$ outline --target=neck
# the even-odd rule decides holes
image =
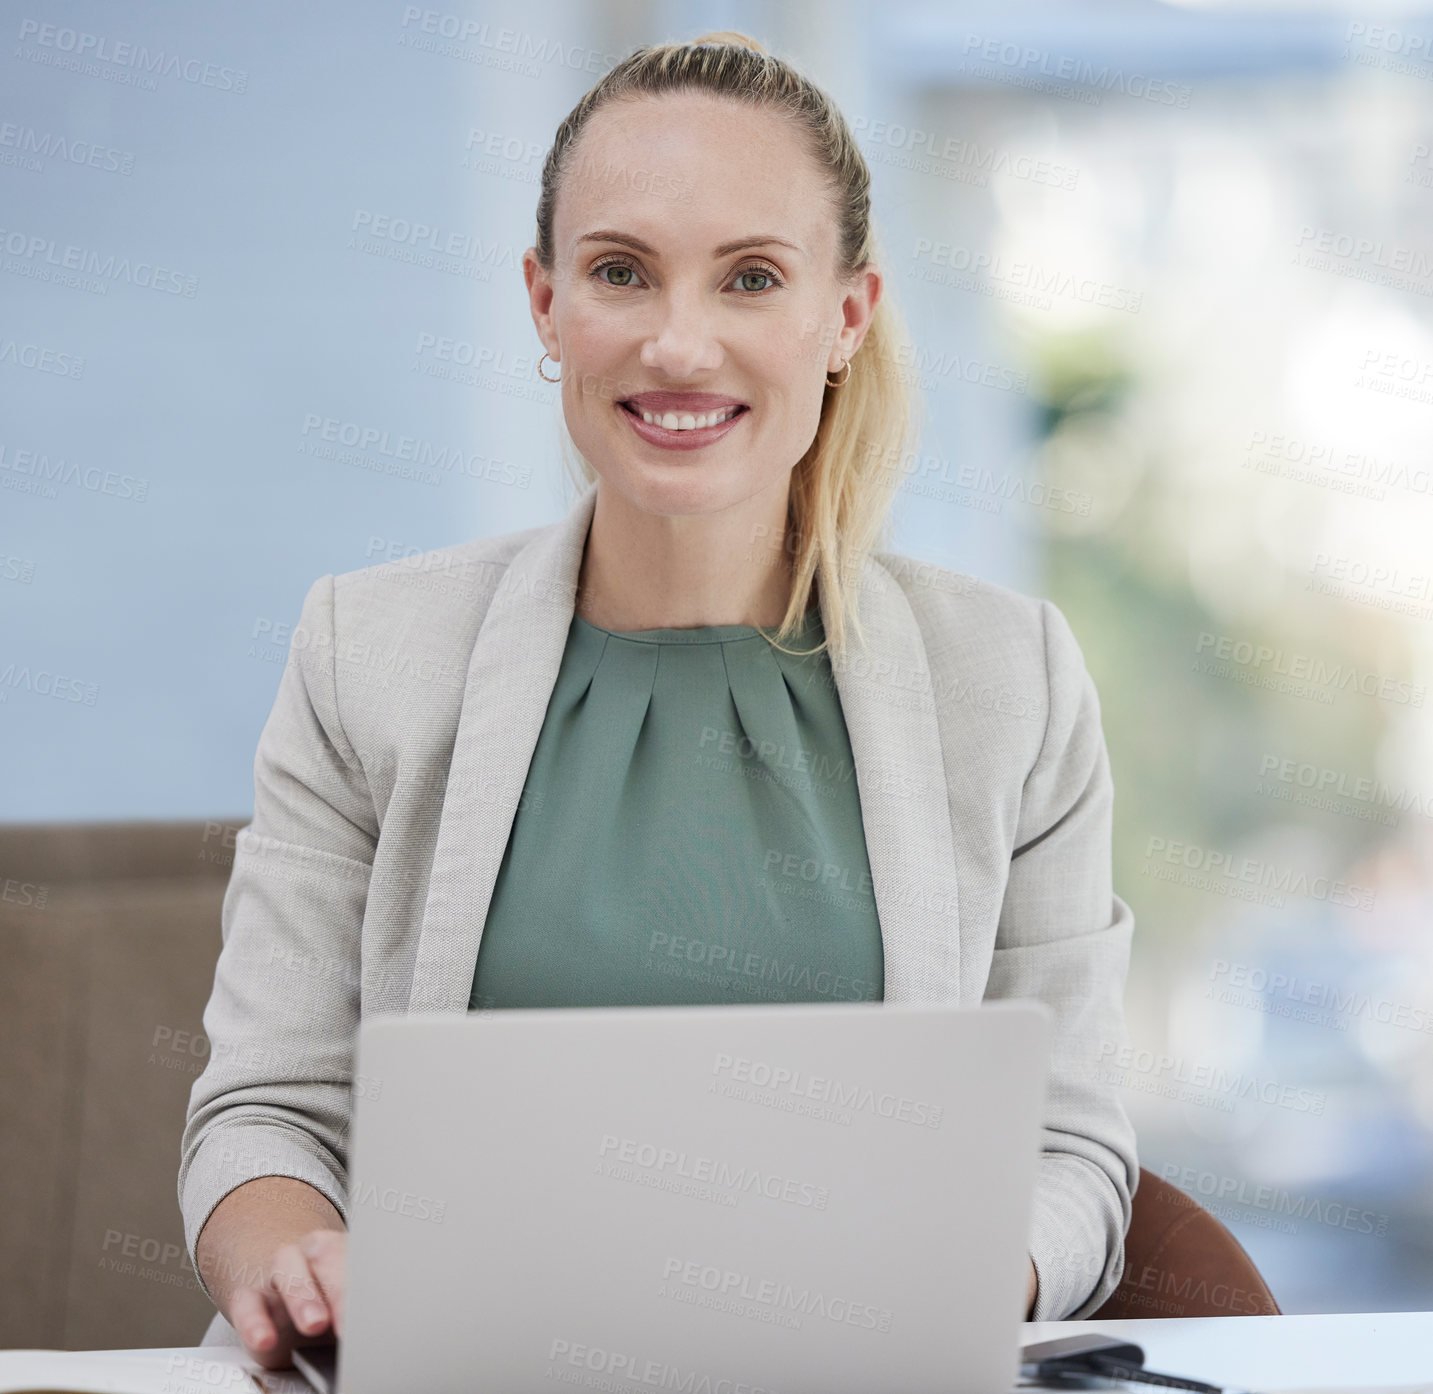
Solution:
[[[600,481],[579,575],[576,614],[602,629],[631,630],[741,624],[775,628],[783,618],[791,591],[791,572],[785,549],[789,478],[783,477],[778,486],[719,513],[671,515],[646,512]]]

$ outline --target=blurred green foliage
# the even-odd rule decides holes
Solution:
[[[1339,866],[1317,863],[1308,872],[1335,875],[1387,831],[1379,825],[1283,802],[1259,792],[1263,756],[1309,760],[1356,775],[1372,774],[1384,719],[1377,701],[1343,692],[1331,706],[1196,670],[1200,634],[1230,634],[1291,653],[1311,651],[1311,636],[1299,628],[1296,607],[1277,607],[1255,626],[1214,613],[1189,580],[1190,518],[1173,493],[1178,487],[1160,461],[1169,444],[1149,425],[1150,414],[1135,409],[1144,382],[1134,352],[1113,333],[1086,332],[1031,340],[1032,396],[1042,443],[1076,427],[1085,444],[1106,435],[1110,448],[1140,452],[1137,481],[1117,513],[1083,535],[1050,527],[1044,545],[1043,593],[1061,607],[1079,640],[1097,687],[1115,784],[1114,887],[1136,909],[1138,945],[1156,957],[1183,948],[1184,954],[1228,917],[1244,913],[1243,903],[1153,878],[1146,852],[1151,836],[1239,854],[1269,825],[1290,819],[1332,840]],[[1330,663],[1369,663],[1368,644],[1357,633],[1379,619],[1338,614],[1336,603],[1324,599],[1329,621],[1313,641],[1313,651]],[[1284,914],[1315,916],[1318,906],[1290,903]],[[1237,468],[1237,462],[1210,460],[1211,472]]]

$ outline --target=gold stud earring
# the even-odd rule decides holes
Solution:
[[[543,360],[548,359],[548,355],[545,351],[537,363],[537,373],[543,380],[552,383],[560,382],[560,376],[557,378],[550,378],[543,372],[542,367]]]
[[[826,376],[826,382],[828,386],[834,387],[838,387],[844,384],[849,379],[851,366],[850,360],[843,361],[842,367],[846,370],[846,377],[841,377],[836,381],[832,382],[829,369]],[[840,369],[837,370],[839,374]]]

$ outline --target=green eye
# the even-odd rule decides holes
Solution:
[[[754,265],[744,268],[736,274],[735,280],[745,295],[758,296],[782,286],[783,282],[773,269],[764,265]],[[631,288],[635,283],[636,268],[624,258],[614,258],[598,263],[589,273],[591,277],[612,288]],[[623,280],[610,279],[604,274],[609,270],[626,273],[629,279]],[[744,284],[750,278],[765,278],[770,284],[765,286]]]

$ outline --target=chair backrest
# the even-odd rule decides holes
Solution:
[[[1280,1310],[1253,1261],[1221,1221],[1183,1191],[1141,1167],[1133,1201],[1131,1222],[1125,1244],[1125,1270],[1119,1287],[1089,1319],[1161,1318],[1280,1314]]]
[[[249,820],[243,815],[201,822],[0,824],[0,1171],[6,1190],[0,1209],[0,1346],[81,1349],[190,1346],[214,1311],[188,1261],[176,1189],[179,1148],[191,1086],[209,1059],[202,1019],[221,946],[221,910],[237,833]]]

